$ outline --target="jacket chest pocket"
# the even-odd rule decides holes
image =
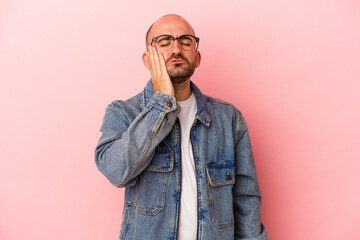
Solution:
[[[165,203],[165,199],[169,174],[173,168],[174,158],[172,152],[163,148],[157,148],[151,162],[148,166],[138,177],[136,187],[136,191],[134,204],[136,212],[141,214],[150,215],[155,215],[159,213],[164,207]]]
[[[232,195],[233,184],[235,184],[235,167],[234,162],[225,162],[221,163],[210,163],[206,165],[207,178],[209,186],[209,196],[211,217],[212,221],[218,229],[229,227],[234,225],[233,206],[233,193]]]

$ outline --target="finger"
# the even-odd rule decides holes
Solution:
[[[162,71],[167,72],[165,60],[165,58],[162,53],[159,53],[160,57],[159,55],[159,60],[161,68]]]
[[[150,53],[150,45],[148,45],[146,54],[147,56],[147,62],[149,66],[149,69],[151,64]]]
[[[156,78],[157,69],[156,68],[154,57],[154,52],[152,47],[150,45],[149,48],[149,65],[151,73],[153,79]]]
[[[154,47],[152,47],[153,52],[154,66],[156,70],[156,72],[160,74],[161,72],[161,68],[160,63],[159,54],[156,48]]]

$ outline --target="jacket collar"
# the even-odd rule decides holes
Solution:
[[[195,116],[195,119],[197,119],[206,126],[209,127],[210,125],[210,116],[208,107],[208,103],[206,99],[205,95],[203,95],[199,88],[191,81],[190,84],[191,89],[193,92],[195,96],[197,104],[197,112]],[[143,100],[144,106],[145,108],[147,104],[151,98],[154,94],[154,93],[152,81],[151,78],[146,85],[143,92]]]

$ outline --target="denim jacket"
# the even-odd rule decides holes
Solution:
[[[125,101],[115,101],[107,107],[101,129],[102,135],[95,150],[95,159],[97,167],[108,179],[112,184],[118,187],[125,187],[125,196],[123,216],[120,235],[120,239],[159,240],[168,239],[177,240],[177,232],[181,186],[181,151],[180,126],[177,117],[181,110],[174,97],[160,93],[154,93],[151,79],[147,84],[143,92]],[[254,240],[263,240],[268,239],[267,232],[261,222],[260,213],[261,194],[257,178],[255,166],[246,123],[240,112],[231,104],[202,94],[200,90],[191,81],[191,88],[196,98],[197,104],[197,111],[190,135],[192,144],[196,169],[198,216],[197,240],[226,240],[231,239]]]

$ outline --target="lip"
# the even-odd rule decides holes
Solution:
[[[184,63],[184,60],[180,59],[174,59],[170,61],[170,63],[175,64]]]

